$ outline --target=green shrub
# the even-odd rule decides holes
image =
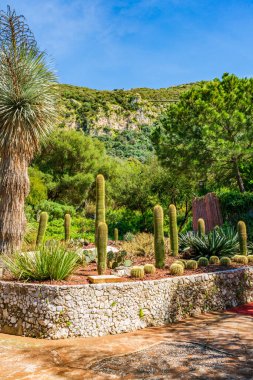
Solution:
[[[209,260],[209,262],[210,264],[219,265],[220,261],[219,257],[217,256],[211,256]]]
[[[154,265],[152,264],[145,264],[144,267],[144,272],[147,274],[154,274],[156,271],[156,269]]]
[[[186,263],[186,269],[189,269],[194,270],[198,268],[198,262],[195,260],[187,260]]]
[[[135,235],[133,233],[129,232],[127,232],[124,236],[124,241],[129,242],[130,242],[134,239]]]
[[[63,280],[73,273],[77,267],[79,258],[76,252],[68,251],[64,246],[57,244],[52,244],[48,246],[40,247],[38,251],[34,252],[16,253],[12,255],[3,257],[3,260],[9,270],[13,275],[17,279],[37,281],[48,280]]]
[[[220,260],[220,265],[223,266],[230,266],[232,262],[230,258],[228,257],[222,257]]]
[[[141,266],[134,266],[131,270],[130,275],[132,276],[130,277],[137,278],[142,278],[140,279],[144,278],[144,268]]]
[[[203,267],[208,266],[209,262],[209,260],[205,257],[200,257],[198,260],[198,265],[199,267]]]
[[[170,267],[170,274],[175,275],[182,275],[184,272],[184,266],[181,264],[173,263]]]
[[[49,221],[53,220],[54,219],[64,219],[65,214],[75,215],[75,209],[73,206],[62,204],[49,200],[43,200],[37,207],[36,205],[35,211],[39,211],[42,210],[48,213],[49,215]]]

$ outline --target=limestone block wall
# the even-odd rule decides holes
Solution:
[[[115,334],[132,331],[150,326],[157,326],[181,320],[189,316],[197,315],[204,312],[224,310],[253,300],[253,268],[248,267],[220,272],[187,276],[150,281],[129,282],[114,284],[104,284],[61,286],[15,283],[0,281],[0,332],[34,337],[55,339],[79,336],[101,336],[109,334]]]

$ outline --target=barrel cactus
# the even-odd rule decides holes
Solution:
[[[105,181],[103,175],[99,174],[96,179],[96,212],[95,231],[95,242],[97,247],[98,230],[98,226],[100,222],[104,222],[105,224]]]
[[[163,268],[165,264],[165,246],[164,241],[163,220],[163,210],[161,206],[157,204],[154,208],[154,246],[155,252],[156,268]]]
[[[103,275],[106,271],[107,267],[107,248],[108,232],[108,228],[106,223],[104,222],[100,222],[98,226],[97,239],[97,255],[98,259],[97,266],[98,273],[99,275]]]
[[[249,261],[249,256],[241,255],[235,255],[237,256],[233,256],[235,257],[233,258],[235,262],[240,264],[247,265]]]
[[[209,262],[210,264],[219,265],[220,261],[219,257],[217,256],[211,256],[209,260]]]
[[[71,222],[71,218],[70,214],[65,214],[64,223],[65,237],[65,241],[66,243],[69,242],[70,238],[70,234]]]
[[[198,220],[198,234],[200,237],[204,235],[205,235],[205,223],[204,219],[200,218]]]
[[[173,263],[170,267],[170,274],[175,275],[182,275],[184,273],[184,269],[183,265],[177,264],[178,263]]]
[[[178,238],[177,219],[177,213],[175,205],[171,204],[169,207],[169,212],[170,230],[170,239],[171,251],[173,256],[177,256],[178,254]]]
[[[222,257],[220,260],[220,265],[223,266],[230,266],[232,262],[230,258],[228,257]]]
[[[43,243],[47,226],[48,218],[48,213],[46,212],[41,212],[40,217],[38,231],[36,241],[36,247],[40,246]]]
[[[198,268],[198,262],[195,260],[187,260],[186,265],[186,269],[195,270]]]
[[[136,278],[140,278],[140,279],[144,278],[144,268],[141,266],[136,266],[132,267],[132,268],[130,273],[131,277]]]
[[[198,266],[200,267],[204,267],[208,265],[209,264],[209,260],[205,257],[200,257],[198,260]]]
[[[144,267],[144,272],[147,274],[154,274],[156,271],[156,269],[154,265],[152,264],[145,264]]]
[[[238,235],[239,236],[240,252],[241,255],[247,255],[247,234],[246,225],[243,221],[239,221],[237,225]]]

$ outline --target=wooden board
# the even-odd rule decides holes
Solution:
[[[112,275],[99,275],[97,276],[88,276],[87,280],[94,284],[97,283],[113,283],[120,282],[124,281],[124,279],[118,276]]]

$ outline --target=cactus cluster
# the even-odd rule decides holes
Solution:
[[[200,218],[199,220],[198,218],[198,234],[200,238],[202,236],[205,235],[205,223],[204,219]]]
[[[68,243],[70,239],[70,234],[71,222],[71,218],[70,214],[65,214],[64,223],[65,238],[65,242]]]
[[[235,262],[240,264],[247,265],[249,261],[249,256],[241,255],[236,255],[233,257],[233,261],[235,261]]]
[[[247,255],[247,234],[246,225],[243,221],[239,221],[237,225],[237,229],[239,238],[240,252],[241,255]]]
[[[154,242],[155,258],[156,262],[155,264],[156,268],[164,268],[165,262],[165,246],[164,241],[163,220],[163,210],[161,206],[157,204],[154,208]]]
[[[184,272],[184,266],[182,264],[174,263],[170,266],[170,274],[175,275],[182,275]]]
[[[209,260],[205,257],[200,257],[198,260],[198,266],[200,267],[204,267],[208,265],[209,264]]]
[[[211,256],[209,260],[209,262],[210,264],[219,265],[220,261],[219,257],[217,256]]]
[[[177,213],[175,205],[171,204],[169,207],[169,213],[170,231],[170,239],[171,251],[173,256],[177,256],[178,254],[178,238],[177,219]]]
[[[106,223],[105,222],[105,181],[103,175],[99,174],[96,178],[96,211],[95,230],[95,242],[97,247],[98,241],[98,227],[100,222]]]
[[[156,271],[156,269],[154,265],[152,264],[145,264],[144,266],[144,270],[145,274],[154,274]]]
[[[144,270],[143,266],[136,266],[132,267],[132,268],[130,273],[131,277],[136,278],[140,278],[140,279],[144,278]]]
[[[230,258],[228,257],[222,257],[220,260],[220,265],[223,266],[230,266],[232,262]]]
[[[47,226],[48,218],[48,213],[46,212],[41,212],[40,216],[39,223],[38,231],[36,241],[36,247],[39,247],[44,242],[45,234]]]
[[[249,263],[253,263],[253,255],[249,255],[247,256],[248,260]]]
[[[178,260],[177,260],[173,262],[173,264],[177,264],[182,265],[185,270],[186,266],[186,260],[180,260],[182,259]]]
[[[188,260],[186,263],[186,269],[196,270],[198,267],[198,262],[195,260]]]
[[[99,275],[103,275],[106,271],[107,267],[107,248],[108,232],[108,228],[106,223],[104,222],[100,222],[98,226],[97,237],[97,254],[98,258],[97,267],[98,273]]]

